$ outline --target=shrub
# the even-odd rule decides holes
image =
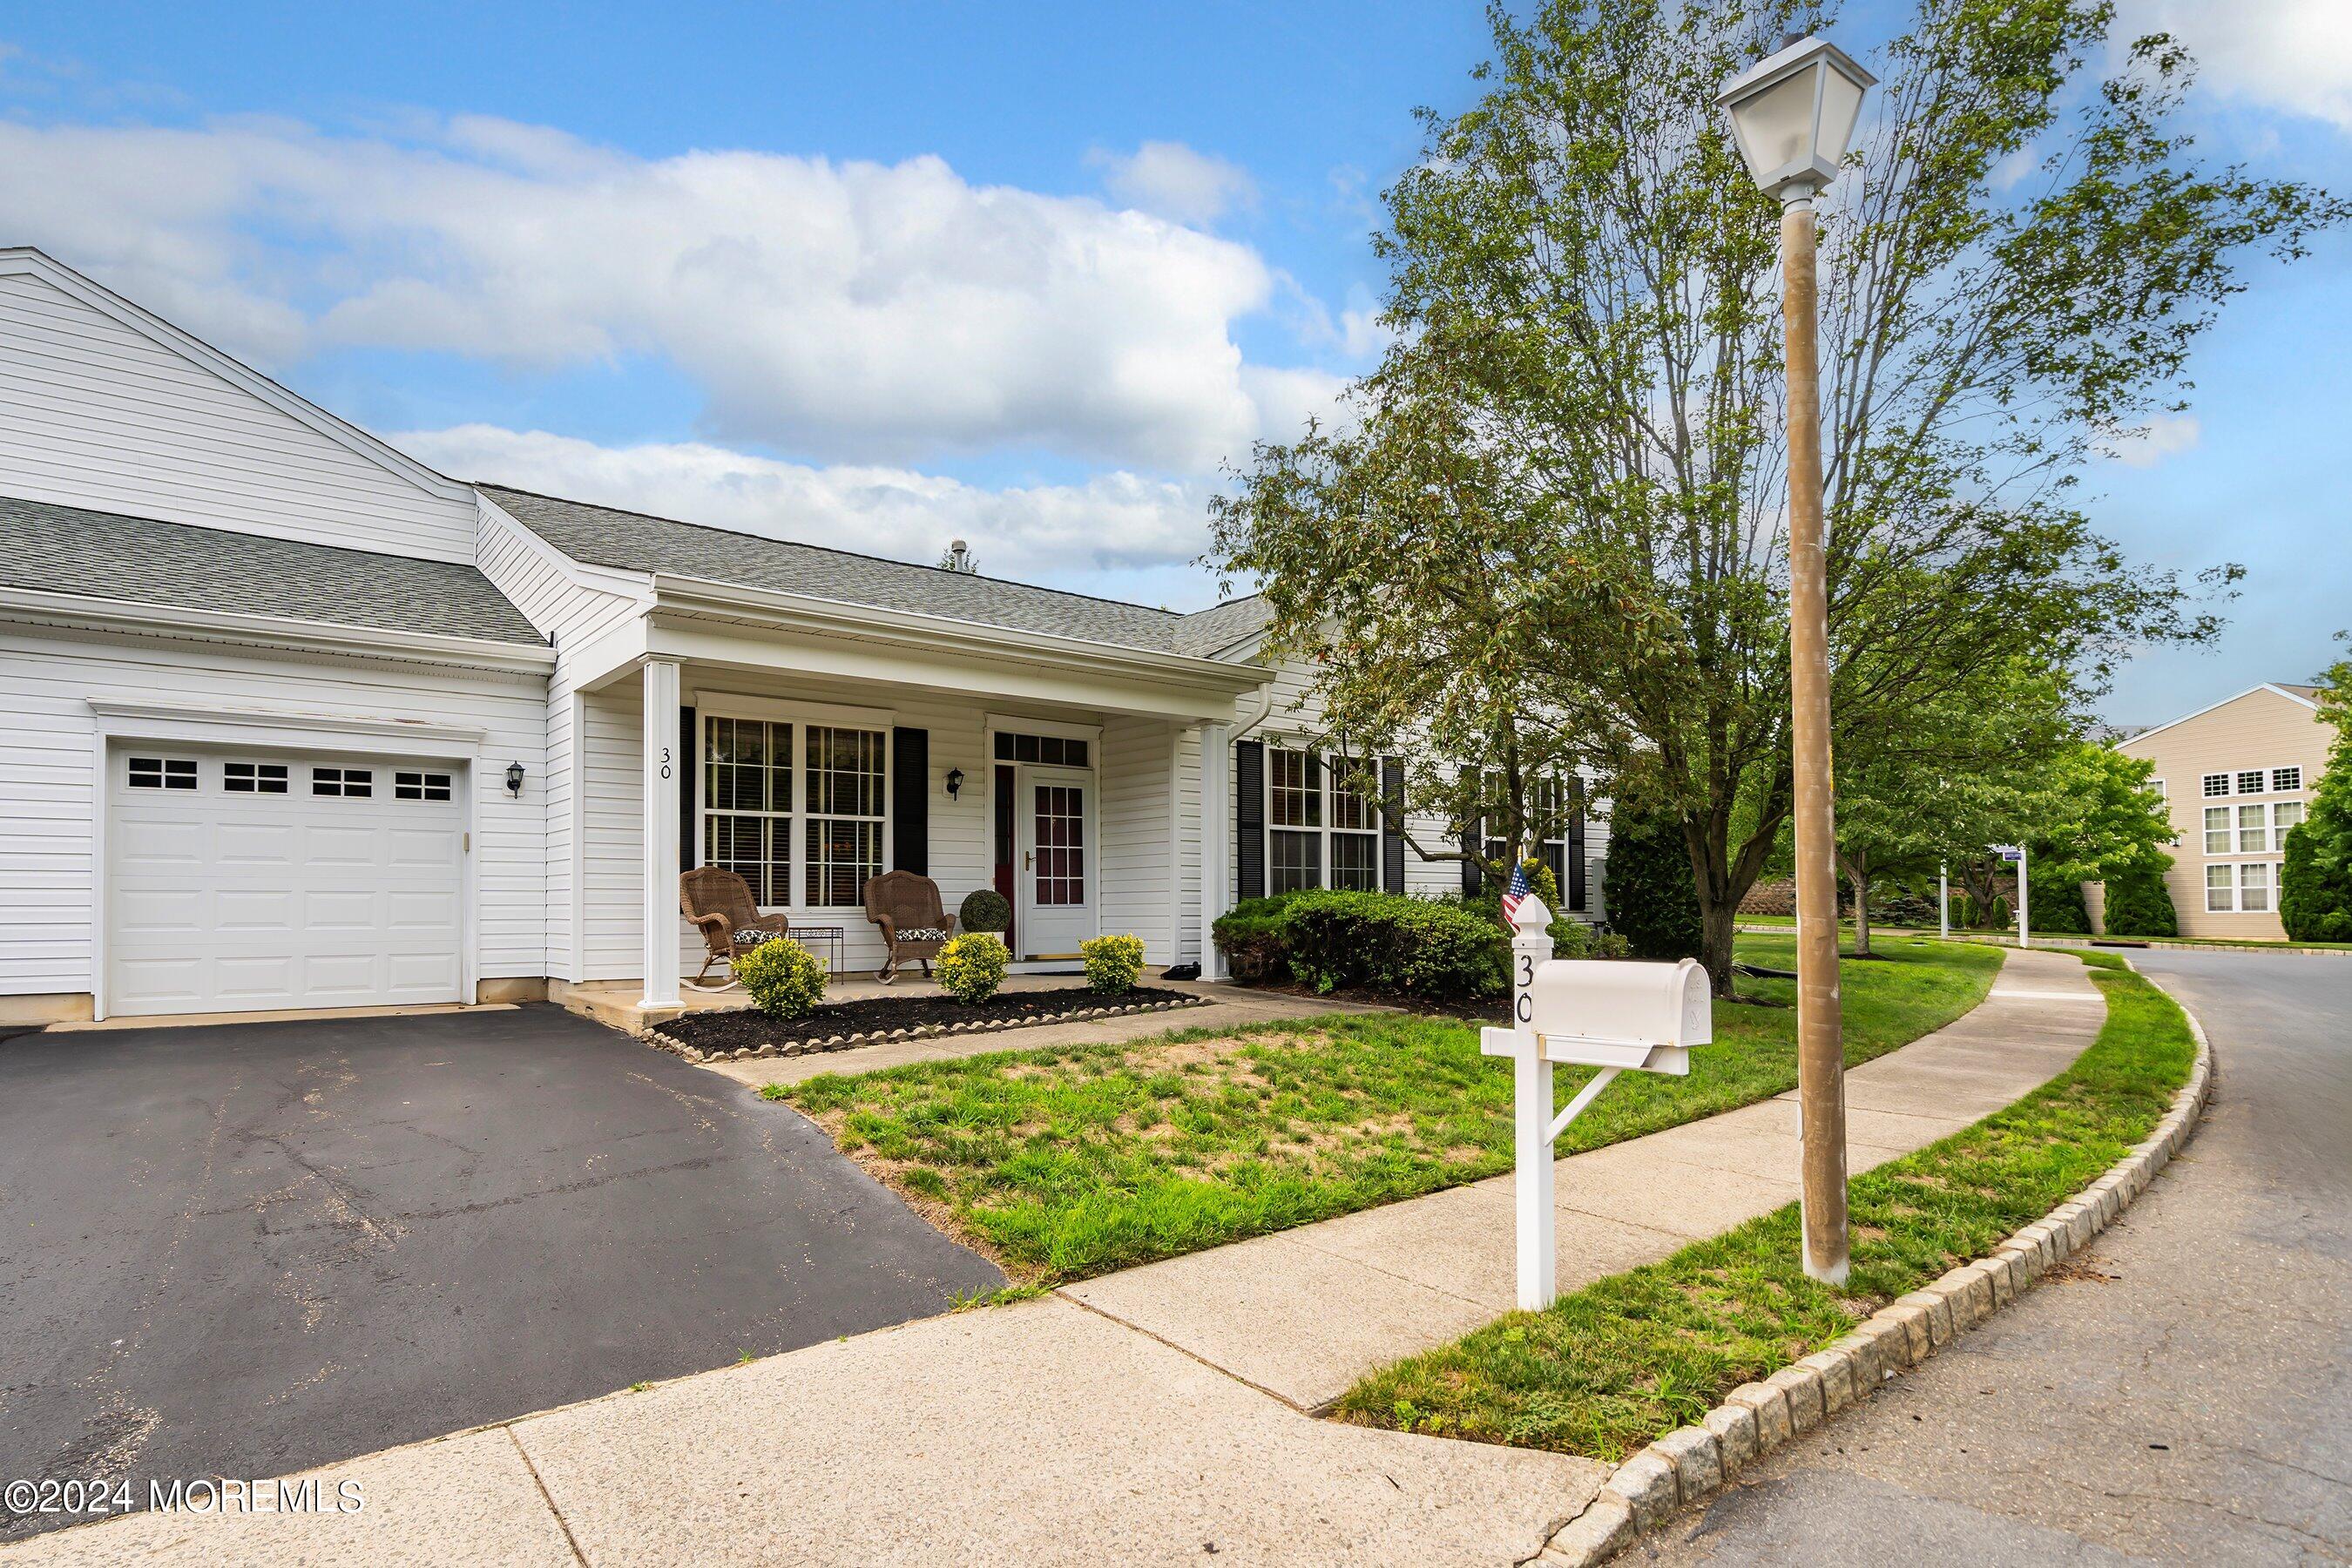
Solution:
[[[1287,979],[1290,973],[1288,947],[1280,927],[1282,912],[1299,894],[1293,893],[1241,900],[1213,922],[1213,938],[1236,980],[1244,984],[1259,984]]]
[[[936,975],[942,989],[965,1003],[980,1003],[996,993],[1008,973],[1009,952],[992,932],[967,932],[946,942],[935,959]]]
[[[1635,958],[1672,960],[1701,953],[1703,931],[1689,852],[1678,822],[1662,814],[1643,813],[1621,805],[1612,821],[1605,865],[1604,896],[1610,927],[1625,938]]]
[[[2285,857],[2281,875],[2279,910],[2287,936],[2305,942],[2352,942],[2352,719],[2347,719],[2342,704],[2345,689],[2341,666],[2332,671],[2334,694],[2322,711],[2334,717],[2340,729],[2315,787],[2305,820],[2288,832],[2284,846]]]
[[[961,930],[969,932],[1003,932],[1011,924],[1012,910],[1009,901],[993,889],[980,889],[967,895],[959,908],[958,923]]]
[[[2029,881],[2028,911],[2033,930],[2056,934],[2087,934],[2091,928],[2082,881],[2069,877],[2057,877],[2046,885],[2037,877]]]
[[[1319,891],[1296,895],[1279,913],[1279,935],[1288,952],[1291,974],[1322,993],[1352,986],[1391,991],[1434,1001],[1471,1001],[1499,994],[1505,989],[1507,970],[1506,940],[1494,920],[1442,902],[1382,893]]]
[[[1144,947],[1140,939],[1131,934],[1102,935],[1081,942],[1080,952],[1089,989],[1101,994],[1122,994],[1135,987],[1144,959]]]
[[[764,942],[734,961],[733,973],[761,1012],[774,1017],[795,1018],[807,1015],[823,1000],[827,984],[826,969],[811,952],[787,936]]]
[[[2106,879],[2104,922],[2107,935],[2162,937],[2175,936],[2179,932],[2177,914],[2163,878],[2168,860],[2161,864],[2130,868]]]

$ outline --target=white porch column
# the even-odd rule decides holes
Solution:
[[[678,821],[680,781],[688,760],[677,755],[681,672],[677,660],[647,658],[643,664],[643,726],[644,1007],[674,1007],[679,1005],[680,967],[677,910],[679,867]]]
[[[1203,978],[1227,979],[1227,970],[1212,936],[1214,921],[1227,910],[1232,883],[1231,842],[1230,725],[1213,723],[1202,726],[1200,838],[1201,873],[1200,941]]]

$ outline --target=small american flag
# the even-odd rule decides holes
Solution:
[[[1509,885],[1501,900],[1501,909],[1506,924],[1512,922],[1520,905],[1531,891],[1525,862],[1516,863]]]

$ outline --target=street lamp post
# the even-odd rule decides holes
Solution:
[[[1810,1278],[1843,1283],[1849,1268],[1845,1131],[1834,854],[1834,831],[1817,349],[1814,196],[1836,176],[1872,76],[1825,39],[1795,41],[1728,82],[1717,103],[1727,110],[1739,148],[1759,186],[1780,200],[1788,437],[1795,862],[1799,951],[1799,1037],[1804,1268]]]

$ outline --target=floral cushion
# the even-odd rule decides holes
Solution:
[[[732,940],[735,944],[740,946],[754,946],[786,936],[787,932],[781,931],[767,931],[741,928],[733,932]]]
[[[904,942],[944,942],[949,940],[949,931],[937,928],[911,928],[896,932],[896,940]]]

